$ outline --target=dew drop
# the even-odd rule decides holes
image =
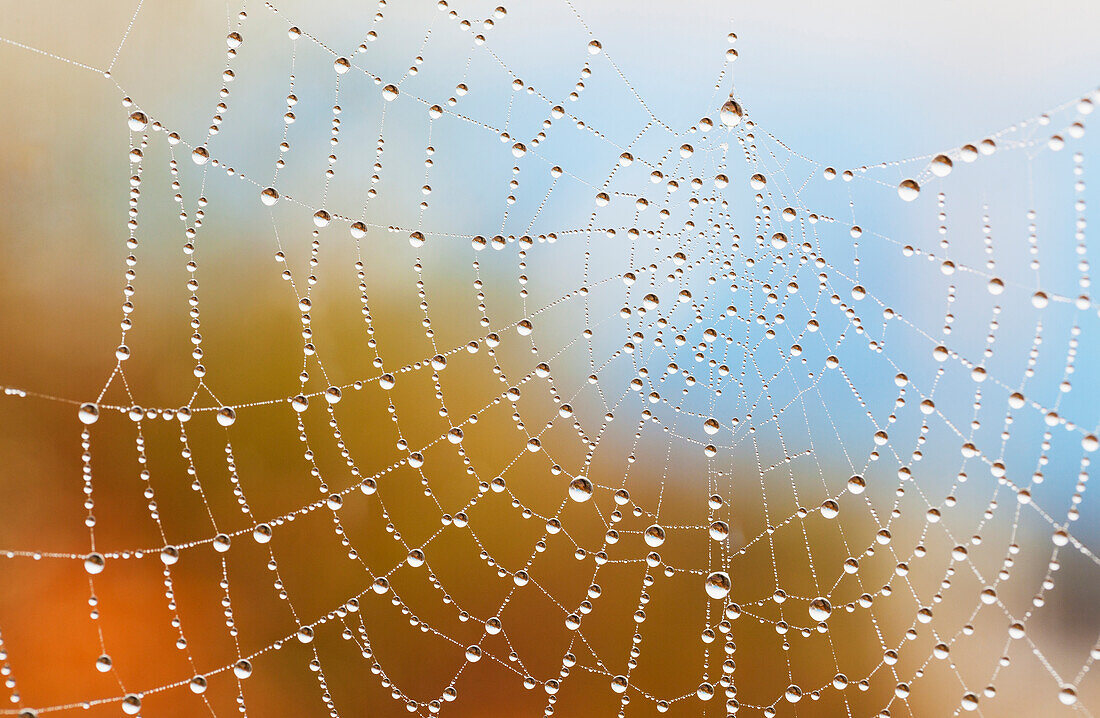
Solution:
[[[665,541],[665,531],[659,524],[652,524],[644,531],[644,540],[647,545],[654,548],[662,545]]]
[[[142,702],[140,697],[135,694],[128,694],[123,698],[122,705],[123,712],[129,715],[135,715],[140,712]]]
[[[584,477],[577,477],[570,482],[568,493],[570,498],[577,503],[588,501],[592,497],[593,491],[593,487],[590,481]]]
[[[731,579],[727,573],[723,572],[712,572],[705,578],[705,589],[707,594],[713,599],[723,599],[728,595],[732,587]]]
[[[256,526],[253,531],[253,537],[256,542],[261,544],[265,544],[271,541],[273,532],[271,526],[265,523],[261,523]]]
[[[131,131],[138,132],[145,130],[148,125],[148,117],[144,112],[136,111],[129,116],[128,121],[128,126]]]
[[[935,157],[931,162],[931,173],[937,177],[945,177],[950,174],[953,168],[953,162],[947,155],[941,154]]]
[[[909,203],[918,197],[920,190],[918,183],[912,179],[906,179],[901,182],[898,187],[898,194],[901,199]]]
[[[824,597],[817,597],[812,600],[809,605],[808,610],[811,619],[818,622],[822,622],[828,619],[832,612],[832,607],[830,602]]]
[[[96,423],[99,417],[99,408],[97,404],[93,403],[83,403],[78,410],[78,418],[83,424],[90,425]]]
[[[100,553],[91,553],[86,556],[84,562],[85,571],[89,574],[94,575],[101,573],[105,567],[105,559]]]
[[[741,122],[743,115],[743,111],[739,103],[731,98],[724,103],[720,110],[720,119],[725,126],[730,127],[736,126]]]

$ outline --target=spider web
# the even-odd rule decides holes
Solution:
[[[298,17],[270,2],[227,13],[226,52],[212,118],[157,105],[158,87],[123,86],[115,69],[143,7],[139,2],[108,67],[98,68],[6,38],[7,45],[101,74],[117,93],[129,138],[121,330],[104,383],[83,398],[5,385],[5,422],[28,421],[24,408],[39,405],[80,449],[53,501],[84,504],[86,536],[65,532],[56,551],[19,532],[1,552],[12,593],[0,618],[9,714],[307,714],[782,715],[1015,715],[1022,700],[1034,711],[1090,713],[1089,671],[1100,652],[1092,607],[1099,561],[1084,499],[1097,434],[1095,321],[1085,238],[1085,121],[1098,97],[1092,92],[999,131],[918,157],[853,167],[823,165],[767,132],[733,82],[738,38],[716,48],[711,84],[683,89],[688,121],[657,113],[573,6],[473,10],[381,2],[371,24],[350,44],[338,19]]]

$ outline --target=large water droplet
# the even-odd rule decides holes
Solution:
[[[713,599],[723,599],[728,595],[732,587],[731,579],[727,573],[723,572],[712,572],[706,577],[705,584],[706,593]]]
[[[584,477],[577,477],[571,481],[568,492],[569,496],[573,501],[580,502],[588,501],[592,497],[593,491],[593,487],[590,481]]]
[[[723,124],[730,128],[736,126],[741,122],[743,115],[743,111],[739,103],[731,98],[724,103],[720,110],[720,118]]]

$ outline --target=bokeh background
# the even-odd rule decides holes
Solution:
[[[1037,330],[1043,339],[1027,396],[1092,432],[1096,426],[1096,312],[1058,301],[1040,313],[1029,300],[1036,288],[1067,298],[1079,295],[1074,198],[1096,204],[1094,184],[1075,194],[1072,153],[1097,156],[1091,135],[1050,153],[1044,138],[1077,119],[1074,105],[1003,139],[997,154],[928,184],[915,204],[900,203],[894,186],[927,162],[873,169],[849,183],[823,180],[823,166],[845,169],[949,151],[1091,92],[1100,76],[1100,8],[1092,3],[784,4],[561,2],[511,8],[487,30],[496,3],[451,3],[470,30],[431,3],[248,3],[232,83],[221,77],[239,6],[145,3],[2,2],[0,37],[86,65],[88,69],[8,43],[0,46],[3,110],[0,114],[0,383],[62,399],[0,397],[0,551],[88,553],[76,402],[94,400],[113,372],[124,298],[131,142],[123,96],[185,139],[172,156],[163,132],[151,132],[143,157],[131,357],[104,397],[103,405],[187,406],[194,390],[181,207],[192,218],[199,195],[209,200],[195,244],[207,381],[194,406],[245,405],[228,431],[204,411],[186,426],[197,474],[219,530],[241,533],[225,555],[204,544],[183,551],[171,574],[188,650],[178,650],[157,550],[166,543],[149,514],[130,418],[108,409],[92,430],[97,549],[154,553],[110,562],[93,583],[101,618],[89,619],[89,580],[77,558],[0,557],[0,628],[20,708],[68,705],[171,685],[237,660],[221,605],[224,556],[241,648],[250,653],[294,633],[298,624],[267,566],[271,546],[295,615],[311,622],[371,585],[363,564],[349,559],[326,508],[279,526],[271,545],[258,546],[232,492],[226,445],[254,516],[278,517],[354,484],[318,396],[303,416],[322,479],[311,475],[287,397],[299,392],[303,358],[298,295],[313,272],[311,320],[319,359],[307,358],[310,392],[363,379],[336,407],[342,437],[364,476],[381,470],[448,431],[429,369],[403,373],[390,393],[378,388],[375,346],[389,371],[433,356],[415,281],[422,277],[437,348],[459,347],[480,336],[475,258],[493,328],[508,326],[591,280],[593,293],[540,314],[530,341],[509,330],[495,353],[453,354],[439,380],[451,418],[479,415],[462,440],[476,479],[447,441],[428,449],[422,472],[405,464],[381,477],[377,495],[350,494],[337,516],[370,571],[384,574],[416,546],[479,492],[477,482],[504,476],[509,492],[487,491],[470,511],[470,530],[448,527],[429,545],[427,567],[401,567],[389,577],[396,593],[364,595],[348,626],[366,625],[374,657],[366,660],[337,619],[318,628],[315,642],[263,653],[241,691],[251,716],[326,715],[329,695],[340,714],[405,715],[388,682],[423,703],[453,684],[460,698],[442,709],[454,716],[536,715],[548,704],[545,690],[524,690],[521,676],[557,677],[566,650],[579,658],[555,703],[555,715],[610,715],[622,708],[607,675],[624,672],[647,571],[645,638],[631,684],[660,699],[692,694],[705,673],[717,680],[722,646],[700,641],[709,608],[698,573],[647,569],[639,534],[653,519],[626,514],[598,580],[604,590],[579,639],[562,621],[586,596],[615,488],[627,482],[636,504],[662,511],[670,538],[660,550],[668,565],[705,572],[752,542],[733,564],[734,598],[756,617],[734,621],[737,698],[752,715],[773,703],[781,715],[875,715],[926,661],[936,638],[903,639],[917,609],[942,591],[934,625],[942,638],[973,625],[946,662],[933,659],[892,715],[950,715],[972,690],[988,715],[1057,715],[1095,704],[1100,692],[1086,674],[1076,709],[1057,702],[1058,680],[1078,676],[1099,631],[1097,565],[1079,551],[1065,550],[1051,572],[1051,523],[1018,503],[978,460],[966,466],[973,479],[952,488],[960,466],[958,428],[975,419],[973,382],[956,364],[938,381],[929,339],[953,312],[952,349],[980,357],[995,303],[1002,308],[976,438],[1000,446],[1008,392],[1020,385]],[[847,289],[858,276],[875,300],[902,313],[880,355],[850,344],[836,350],[865,407],[836,373],[816,384],[808,400],[749,435],[748,405],[761,400],[757,421],[795,400],[830,349],[807,344],[800,376],[762,384],[785,364],[775,347],[754,352],[741,387],[717,397],[707,383],[664,389],[663,422],[635,437],[644,401],[627,389],[630,363],[601,372],[602,397],[585,379],[635,331],[617,312],[637,297],[615,280],[638,257],[673,251],[663,238],[583,240],[597,189],[652,115],[681,132],[716,111],[732,89],[751,119],[772,187],[833,221],[805,229]],[[1044,462],[1034,500],[1063,524],[1082,467],[1079,435],[1059,427],[1045,449],[1043,415],[1032,407],[1016,417],[1002,455],[1019,484]],[[212,537],[211,518],[186,472],[176,421],[141,423],[156,504],[169,542],[182,544]],[[892,548],[862,559],[863,590],[845,577],[834,605],[893,581],[893,597],[876,597],[875,614],[835,612],[827,635],[776,634],[775,620],[806,627],[805,600],[832,586],[846,557],[870,545],[881,524],[896,505]],[[898,370],[914,380],[889,444],[902,457],[918,448],[918,398],[934,390],[937,408],[916,475],[897,503],[895,455],[870,465],[872,425],[894,411]],[[943,275],[936,264],[903,256],[904,244],[938,252],[936,191],[946,192],[953,260],[984,268],[983,222],[990,216],[997,272],[1010,288],[994,299],[978,274]],[[585,472],[599,488],[592,502],[563,506],[564,533],[550,537],[530,572],[541,590],[519,590],[477,555],[483,550],[511,572],[528,560],[545,524],[510,506],[513,495],[543,518],[561,510],[568,474]],[[142,715],[232,715],[240,685],[223,670],[200,697],[183,687],[145,694]],[[604,134],[605,141],[562,122],[520,161],[497,136],[501,128],[528,140],[540,130],[547,106],[512,88],[507,69]],[[726,199],[742,237],[755,235],[750,169],[731,134]],[[817,317],[832,342],[847,326],[807,266],[799,276],[806,303],[785,307],[789,326]],[[841,492],[848,476],[865,470],[871,488],[830,523],[815,512],[768,535],[766,528]],[[556,419],[537,454],[523,447],[556,413],[555,394],[568,398],[589,437],[616,405],[589,466],[572,422]],[[686,280],[712,323],[728,304],[704,279],[724,270],[702,242],[683,249],[705,267]],[[191,163],[188,146],[205,136],[223,85],[231,90],[210,153],[254,182]],[[559,241],[536,243],[521,271],[516,246],[475,254],[463,236],[554,233]],[[277,185],[285,198],[270,211],[258,201],[280,155],[293,55],[295,116]],[[731,548],[724,558],[705,535],[707,495],[724,493]],[[781,701],[790,682],[809,690],[828,684],[838,667],[855,682],[874,670],[868,690],[823,691],[820,700]],[[340,220],[319,231],[318,266],[308,267],[316,207],[373,224],[358,244]],[[490,656],[463,668],[463,647],[481,641],[484,620],[509,596],[502,633],[481,644]],[[524,384],[519,432],[509,402],[490,403],[545,359],[554,377]],[[992,608],[977,598],[1014,541],[1022,549]],[[718,171],[717,128],[679,172],[689,177]],[[634,144],[637,157],[659,158],[686,140],[654,128]],[[307,39],[287,39],[293,24],[357,64],[336,89],[333,55]],[[941,588],[953,544],[941,527],[971,544],[971,561]],[[420,97],[444,104],[462,81],[471,91],[432,129]],[[594,226],[656,226],[613,201]],[[1100,540],[1087,494],[1071,531],[1087,547]],[[673,702],[670,715],[724,715],[721,698]],[[703,457],[702,416],[723,417],[717,460]],[[1035,209],[1041,270],[1029,269],[1027,209]],[[1080,326],[1071,392],[1060,393],[1073,326]],[[419,252],[385,226],[422,227],[430,240]],[[356,261],[364,261],[373,336],[361,316]],[[362,69],[401,84],[402,96],[388,104]],[[954,492],[959,505],[930,529],[924,511]],[[1028,639],[1009,643],[1006,616],[1028,613]],[[921,542],[929,549],[903,582],[892,571]],[[734,267],[744,281],[769,281],[775,264]],[[625,193],[647,186],[638,165],[616,178]],[[627,714],[652,715],[654,704],[632,690]],[[587,61],[593,73],[575,104],[566,101]],[[333,101],[341,105],[340,146],[330,146]],[[101,631],[115,670],[96,672]],[[377,137],[385,139],[379,183],[371,182]],[[543,208],[553,164],[568,171]],[[863,318],[872,335],[883,335],[879,305]],[[1031,602],[1045,576],[1055,577],[1041,610]],[[70,712],[117,716],[118,701]],[[774,251],[747,243],[740,256],[773,259]],[[884,646],[901,649],[897,666],[881,667]],[[734,343],[725,359],[739,371],[745,349]],[[763,328],[749,323],[738,340],[762,341]],[[794,597],[784,606],[767,600],[778,585]],[[282,248],[296,285],[280,279]],[[179,160],[180,204],[168,167]],[[589,29],[606,52],[588,55]],[[668,350],[690,367],[690,346]],[[409,612],[443,636],[411,627]],[[327,154],[339,155],[326,190]],[[426,144],[436,162],[424,180]]]

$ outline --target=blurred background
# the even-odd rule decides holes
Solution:
[[[1097,514],[1085,490],[1090,465],[1080,437],[1097,431],[1097,306],[1080,302],[1091,252],[1076,235],[1097,193],[1088,178],[1097,142],[1085,129],[1100,68],[1100,6],[1082,3],[787,4],[556,2],[498,8],[495,2],[162,4],[0,3],[0,81],[8,110],[0,112],[0,383],[35,395],[0,395],[0,592],[0,622],[11,714],[28,708],[120,716],[122,695],[141,694],[141,715],[432,715],[652,715],[669,700],[668,715],[947,715],[976,706],[983,715],[1067,715],[1096,705]],[[79,403],[102,406],[89,431],[95,550],[108,556],[104,571],[90,578]],[[721,569],[733,580],[727,600],[707,599],[703,576]],[[134,404],[150,411],[192,406],[192,420],[126,416]],[[741,124],[726,129],[717,111],[732,93],[745,111]],[[806,606],[825,595],[836,609],[820,632]],[[997,151],[967,163],[962,148],[990,137]],[[906,177],[920,177],[919,199],[903,203],[895,188]],[[589,502],[566,498],[575,476],[596,486]],[[950,176],[932,176],[928,160],[943,152],[955,161]],[[653,548],[641,536],[651,523],[665,527],[666,542]],[[201,334],[203,385],[195,378],[194,333]],[[158,557],[164,545],[181,547],[168,573]],[[230,666],[251,655],[252,675],[238,680]],[[274,526],[270,544],[252,539],[259,522]],[[727,657],[737,662],[730,686],[718,686]],[[218,406],[236,407],[231,427],[215,420]],[[129,359],[115,359],[124,316]],[[728,539],[708,538],[712,521],[728,523]],[[1064,549],[1051,536],[1065,525],[1074,540]],[[611,690],[613,675],[630,675],[626,694]],[[850,476],[864,476],[865,493],[846,492]],[[259,200],[268,185],[282,196],[271,208]],[[508,238],[479,252],[470,238]],[[130,129],[131,113],[145,112],[149,127]],[[201,145],[213,160],[197,166],[190,153]],[[215,534],[231,535],[229,551],[214,550]],[[302,624],[315,627],[311,643],[294,638]],[[342,387],[339,404],[324,401],[327,386]],[[287,398],[311,395],[301,414]],[[185,684],[205,674],[201,695]]]

